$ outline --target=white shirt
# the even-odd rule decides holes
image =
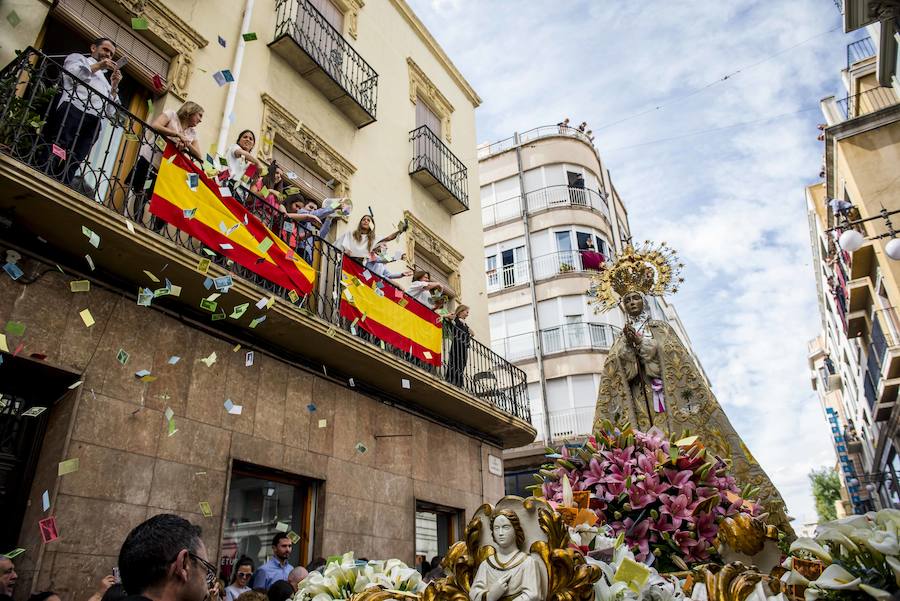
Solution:
[[[431,291],[426,288],[431,282],[419,281],[414,281],[406,291],[409,295],[431,309],[434,308]]]
[[[369,239],[364,235],[359,242],[353,237],[353,231],[347,231],[336,241],[335,246],[349,256],[359,259],[363,261],[368,261],[370,250],[368,246]]]
[[[235,583],[225,588],[226,596],[226,601],[235,601],[240,594],[253,590],[249,587],[238,587]]]
[[[104,76],[105,70],[92,71],[91,66],[99,62],[92,57],[74,53],[67,56],[64,62],[63,83],[63,92],[58,107],[67,102],[82,111],[99,117],[104,107],[104,97],[119,103],[118,95],[111,96],[111,82]],[[106,116],[114,117],[117,109],[110,103],[106,103]],[[93,90],[89,89],[74,79],[77,78],[91,86]]]
[[[249,164],[249,162],[242,156],[235,156],[235,150],[242,150],[239,145],[236,143],[228,147],[226,154],[226,159],[228,163],[230,178],[237,182],[239,182],[243,176]]]

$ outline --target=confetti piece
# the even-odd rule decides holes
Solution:
[[[315,412],[317,409],[317,405],[316,407],[315,403],[309,403],[307,406],[307,410],[310,412]]]
[[[153,76],[152,81],[154,88],[157,92],[163,92],[164,84],[161,76],[155,73]]]
[[[26,327],[23,323],[15,321],[8,321],[5,327],[5,332],[13,336],[21,336],[24,334]]]
[[[249,303],[244,303],[234,307],[230,317],[234,319],[238,319],[245,313],[249,306]]]
[[[268,236],[261,241],[260,241],[257,248],[258,248],[260,252],[266,253],[270,248],[273,244],[273,241]]]
[[[213,283],[216,289],[224,292],[233,285],[233,280],[231,276],[225,276],[213,279]]]
[[[199,174],[191,172],[187,174],[186,182],[188,186],[192,191],[196,191],[199,184]]]
[[[90,244],[96,248],[99,248],[100,236],[85,226],[82,226],[82,233],[87,237]]]
[[[51,516],[41,520],[38,523],[40,530],[42,541],[45,544],[49,543],[59,538],[58,530],[55,516]]]
[[[227,44],[225,40],[222,36],[217,36],[218,38],[218,42],[223,48],[227,47]]]
[[[409,380],[404,378],[405,379],[401,379],[401,384],[402,388],[406,389],[410,389],[410,382]]]
[[[83,384],[83,380],[79,380],[75,382],[68,386],[68,389],[72,390],[82,385]]]
[[[117,353],[117,360],[120,364],[125,365],[127,364],[130,356],[127,352],[120,348]]]
[[[151,374],[150,370],[143,369],[136,372],[135,373],[135,377],[140,378],[142,378]]]
[[[66,160],[66,150],[60,147],[55,144],[52,144],[51,150],[53,154],[62,160]]]
[[[137,30],[148,30],[148,22],[146,18],[142,17],[133,17],[131,20],[132,29]]]
[[[192,208],[190,209],[185,209],[183,210],[183,214],[184,218],[189,219],[189,220],[194,218],[195,214],[196,214],[197,208]]]
[[[73,473],[79,470],[79,458],[74,458],[59,463],[58,468],[58,476],[61,476]]]
[[[236,344],[234,348],[232,349],[234,353],[235,352],[239,351],[241,348],[241,344]]]
[[[11,551],[1,555],[9,559],[13,559],[25,552],[25,548],[16,548]]]
[[[91,314],[90,309],[83,309],[79,314],[84,323],[86,327],[90,327],[94,325],[95,321]]]
[[[209,367],[216,362],[217,358],[216,352],[212,352],[208,357],[200,359],[200,361],[204,363],[207,367]]]
[[[204,517],[212,517],[212,512],[209,502],[203,501],[199,503],[201,512]]]
[[[178,430],[175,424],[175,421],[176,420],[172,419],[168,421],[167,426],[167,436],[170,437],[174,435]]]
[[[349,383],[350,387],[355,387],[355,382],[353,377],[349,378]]]
[[[45,412],[47,407],[33,407],[20,414],[24,417],[36,417]]]
[[[70,282],[70,288],[71,292],[75,293],[80,292],[90,292],[90,280],[74,280]]]
[[[275,302],[275,297],[273,296],[267,300],[266,305],[265,304],[266,309],[270,309],[273,306]]]
[[[169,358],[167,362],[169,365],[173,365],[177,364],[180,360],[180,356],[174,356],[174,355]]]
[[[7,21],[10,23],[11,27],[15,28],[21,23],[21,19],[18,15],[14,9],[6,17]]]
[[[164,413],[164,415],[167,421],[171,421],[173,419],[174,415],[174,411],[169,407],[167,407]]]
[[[290,528],[289,524],[282,522],[277,522],[275,528],[276,532],[287,532]]]
[[[296,303],[299,299],[299,294],[298,296],[297,292],[292,289],[293,290],[289,290],[288,295],[289,298],[292,303]]]
[[[250,32],[242,34],[242,37],[243,41],[247,42],[252,41],[256,41],[257,39],[257,34],[254,32]]]
[[[425,350],[424,352],[423,350],[423,355],[426,360],[431,360],[433,357],[432,353],[428,352],[430,351]]]
[[[126,227],[131,234],[136,234],[136,233],[132,224],[131,221],[127,220],[125,222]]]
[[[233,248],[234,247],[230,244],[226,243],[222,243],[221,242],[220,247],[222,250],[232,250]]]
[[[685,446],[690,446],[698,440],[698,436],[688,436],[690,437],[683,438],[675,442],[675,445],[680,447]]]
[[[255,328],[266,319],[266,316],[261,316],[259,317],[254,319],[250,322],[249,326],[251,329]]]
[[[205,258],[199,261],[197,266],[197,270],[201,273],[206,274],[209,268],[211,261]]]
[[[95,270],[95,265],[90,255],[86,253],[85,258],[90,268],[92,272]]]
[[[212,302],[219,298],[221,295],[221,293],[217,292],[209,295],[205,300]]]
[[[246,354],[245,359],[245,367],[249,367],[253,365],[254,363],[254,352],[249,350]]]
[[[49,509],[50,505],[49,493],[46,489],[42,494],[42,510],[45,512]]]
[[[159,283],[160,281],[155,275],[147,270],[143,270],[144,273],[155,283]]]
[[[323,428],[327,427],[327,420],[325,419],[320,419],[318,422],[318,428]]]
[[[355,446],[356,451],[362,454],[366,453],[368,449],[367,448],[362,442],[358,442]]]
[[[234,77],[230,70],[225,69],[213,73],[213,77],[216,82],[220,87],[228,83],[234,82]]]
[[[226,318],[226,315],[223,309],[220,309],[220,311],[210,316],[211,320],[214,321],[222,320]]]
[[[14,281],[20,278],[24,273],[16,264],[10,263],[6,263],[3,267],[4,270]]]
[[[237,405],[233,403],[230,399],[227,399],[224,405],[228,413],[232,415],[242,415],[242,405]]]
[[[297,543],[301,538],[298,534],[293,531],[289,531],[287,534],[289,539],[290,539],[293,544],[297,544]]]
[[[137,300],[137,304],[140,306],[150,306],[155,293],[146,288],[142,288],[144,289],[139,289]]]

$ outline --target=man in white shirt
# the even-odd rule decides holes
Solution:
[[[51,149],[58,165],[69,164],[61,178],[64,183],[71,184],[99,135],[103,113],[112,119],[117,111],[108,101],[119,102],[118,87],[122,77],[121,71],[112,58],[116,49],[115,44],[108,38],[102,37],[95,40],[90,47],[90,56],[74,53],[67,56],[63,64],[62,85],[63,89],[55,114],[56,129],[50,129],[47,142],[57,147]],[[109,80],[105,75],[108,70],[110,74]]]

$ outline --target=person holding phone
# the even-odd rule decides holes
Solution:
[[[106,37],[99,37],[90,45],[90,54],[73,53],[67,56],[63,64],[62,83],[62,92],[55,111],[51,115],[45,135],[45,142],[48,147],[45,151],[50,158],[51,174],[71,186],[100,133],[102,116],[113,118],[116,114],[115,103],[119,103],[118,88],[122,78],[120,67],[112,58],[116,50],[114,42]]]

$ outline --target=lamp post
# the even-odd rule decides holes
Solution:
[[[852,220],[847,219],[846,215],[852,205],[843,201],[831,201],[838,204],[833,206],[840,219],[838,224],[825,231],[831,233],[843,230],[837,238],[840,248],[849,252],[855,252],[864,244],[867,238],[854,227],[878,219],[882,219],[888,231],[882,234],[868,237],[869,240],[891,238],[885,247],[885,252],[892,260],[900,260],[900,241],[897,237],[898,232],[893,228],[890,216],[900,213],[900,209],[889,211],[883,207],[879,213],[871,217]]]
[[[900,485],[896,473],[891,466],[882,471],[863,474],[857,476],[856,479],[859,483],[864,485],[872,499],[876,490],[883,489],[885,494],[881,496],[880,491],[878,497],[881,505],[885,505],[884,500],[888,499],[887,507],[891,507],[895,504],[893,500],[895,497],[900,500]]]

